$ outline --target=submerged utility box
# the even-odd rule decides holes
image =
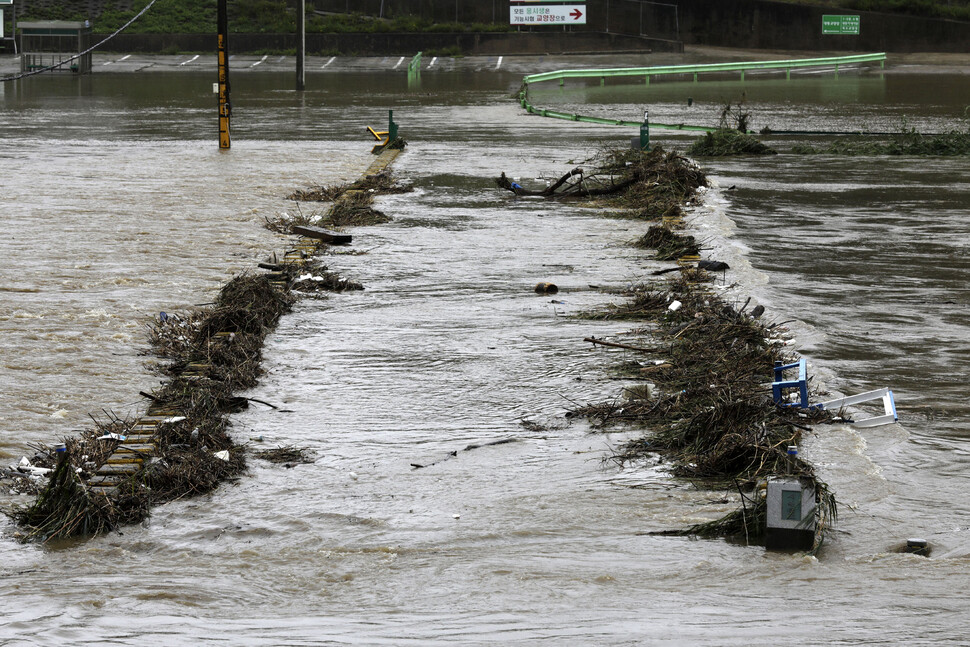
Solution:
[[[767,550],[811,550],[814,541],[816,504],[814,488],[808,479],[803,480],[796,477],[772,477],[767,482],[766,502],[767,506],[765,544]]]

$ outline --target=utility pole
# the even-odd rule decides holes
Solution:
[[[305,28],[305,0],[297,0],[297,35],[298,41],[297,45],[296,68],[296,91],[305,91],[305,57],[306,51]]]
[[[218,0],[217,17],[218,90],[219,104],[219,149],[229,149],[231,144],[230,135],[230,118],[231,112],[227,37],[228,27],[227,0]]]

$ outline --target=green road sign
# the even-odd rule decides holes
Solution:
[[[860,15],[823,15],[822,20],[822,31],[823,35],[828,34],[859,35],[860,31]]]

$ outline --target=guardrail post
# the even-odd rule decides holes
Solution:
[[[644,109],[644,115],[643,122],[640,127],[640,150],[642,151],[649,150],[650,145],[649,138],[649,111]]]
[[[398,125],[393,120],[393,110],[388,110],[388,121],[389,124],[388,129],[388,144],[392,143],[397,139],[398,135]]]

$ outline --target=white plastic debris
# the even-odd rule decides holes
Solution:
[[[16,469],[20,472],[31,476],[32,477],[38,477],[45,476],[51,473],[53,470],[51,469],[33,466],[29,460],[25,457],[22,457]]]
[[[451,516],[455,519],[460,519],[461,517],[461,515],[456,513]]]
[[[97,438],[99,440],[118,440],[123,441],[127,440],[127,436],[111,432],[113,433],[107,433]]]
[[[668,305],[668,310],[672,312],[675,312],[681,308],[682,304],[679,300],[675,300]]]
[[[180,422],[187,418],[184,416],[174,416],[162,420],[159,424],[171,424],[175,423]]]
[[[221,460],[228,462],[230,459],[229,450],[222,450],[213,454],[213,456]]]
[[[302,281],[309,280],[313,279],[313,275],[309,273],[308,273],[300,275],[297,279],[297,281]]]
[[[351,471],[350,473],[349,471],[349,477],[353,480],[357,480],[358,478],[358,474],[355,472]]]

